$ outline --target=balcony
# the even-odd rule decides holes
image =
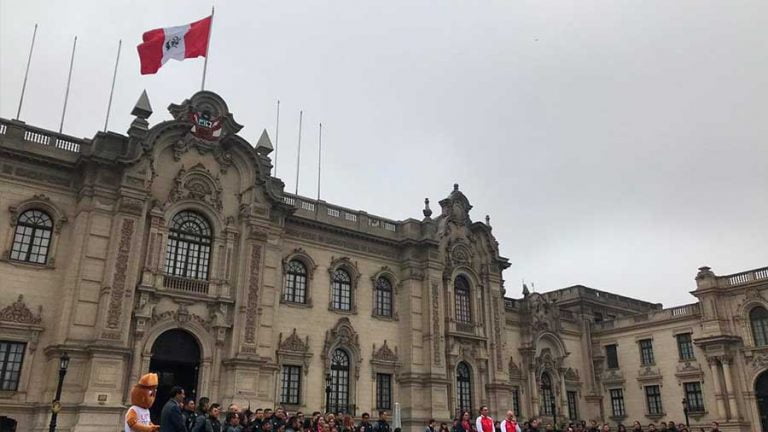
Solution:
[[[201,295],[208,295],[209,291],[209,281],[205,280],[191,279],[167,275],[163,275],[163,288],[170,290]]]

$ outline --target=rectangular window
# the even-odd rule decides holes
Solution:
[[[653,415],[663,415],[663,410],[660,389],[658,385],[645,386],[645,392],[648,411],[648,414]]]
[[[299,366],[284,365],[282,371],[282,380],[281,403],[289,405],[300,405],[300,399],[301,367]]]
[[[6,341],[0,341],[0,390],[11,391],[15,391],[18,389],[25,348],[26,344]]]
[[[680,334],[676,336],[677,340],[679,355],[680,360],[694,360],[694,353],[692,341],[690,332],[684,334]]]
[[[607,366],[608,369],[615,369],[619,368],[619,365],[617,351],[617,345],[615,344],[605,346]]]
[[[655,364],[654,359],[653,350],[652,339],[644,339],[639,341],[640,352],[641,356],[641,365],[646,366]]]
[[[572,420],[578,420],[577,399],[577,392],[573,391],[567,391],[567,397],[569,417]]]
[[[625,417],[626,415],[624,402],[623,395],[623,389],[611,389],[610,393],[612,412],[612,416],[618,418]]]
[[[514,387],[512,393],[512,406],[514,414],[519,418],[523,418],[520,410],[520,394],[519,387]]]
[[[603,321],[603,317],[602,313],[596,312],[594,312],[594,322],[597,323],[602,323]]]
[[[702,391],[700,382],[690,382],[684,384],[685,395],[689,411],[692,412],[705,412],[704,403]]]
[[[391,405],[392,397],[392,374],[384,374],[378,373],[376,376],[376,403],[377,409],[384,410],[389,410],[393,407]]]

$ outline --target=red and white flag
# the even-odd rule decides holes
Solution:
[[[182,60],[189,58],[203,57],[207,56],[208,43],[210,35],[212,15],[201,20],[185,25],[151,30],[143,33],[143,42],[137,46],[141,64],[141,74],[154,74],[170,59]]]

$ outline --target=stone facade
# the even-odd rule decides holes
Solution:
[[[615,422],[683,420],[681,403],[687,383],[699,383],[703,409],[690,412],[693,424],[719,420],[726,430],[760,430],[756,380],[768,367],[768,351],[752,333],[750,314],[756,307],[767,306],[768,271],[764,269],[720,278],[704,267],[696,277],[698,303],[671,309],[577,285],[545,294],[524,290],[522,298],[506,298],[502,272],[510,264],[501,256],[489,222],[472,222],[470,202],[456,184],[433,217],[428,201],[420,218],[396,221],[286,193],[280,179],[271,176],[271,143],[265,131],[254,147],[237,134],[241,127],[218,95],[201,91],[188,100],[168,107],[174,119],[149,126],[151,109],[145,94],[133,110],[134,120],[126,135],[99,132],[91,139],[79,139],[8,120],[0,120],[0,229],[2,288],[0,292],[0,343],[22,350],[18,374],[0,390],[0,414],[18,421],[18,430],[47,430],[57,380],[59,356],[65,351],[72,359],[64,381],[59,429],[78,432],[120,430],[131,384],[151,368],[167,373],[188,367],[188,393],[252,407],[280,405],[307,411],[327,408],[326,376],[333,373],[332,407],[342,405],[356,415],[398,402],[404,427],[417,431],[429,417],[448,420],[463,406],[489,405],[495,416],[517,405],[521,415],[604,420]],[[172,228],[183,211],[197,216],[209,230],[193,253],[181,248]],[[160,337],[183,329],[195,346],[182,359],[154,344]],[[35,226],[49,234],[44,252],[30,249],[17,234]],[[286,294],[286,287],[295,283],[292,262],[304,269],[301,299]],[[200,278],[173,269],[179,256],[203,269]],[[645,389],[658,385],[661,412],[649,412]],[[610,390],[622,390],[624,412],[615,413]],[[678,344],[690,335],[692,355],[681,360]],[[39,226],[25,219],[34,209],[48,216]],[[641,364],[641,349],[650,341],[653,359]],[[297,385],[285,391],[284,377],[290,375]],[[609,357],[607,346],[616,346],[616,364]],[[11,355],[5,354],[0,363],[11,368]],[[349,361],[339,369],[338,351]]]

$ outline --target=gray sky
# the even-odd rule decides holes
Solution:
[[[241,133],[254,144],[264,127],[274,139],[276,99],[282,100],[278,171],[288,191],[294,191],[298,111],[305,109],[300,194],[316,195],[317,123],[324,122],[323,199],[394,219],[420,218],[424,197],[431,197],[434,209],[456,181],[473,204],[472,219],[481,221],[488,213],[503,254],[513,263],[505,273],[508,295],[519,296],[521,279],[534,282],[539,292],[579,284],[671,305],[691,302],[697,266],[710,265],[720,275],[768,265],[768,193],[768,120],[768,3],[761,1],[387,1],[218,1],[210,50],[207,88],[225,97],[237,121],[246,126]],[[65,133],[91,137],[103,125],[118,38],[124,42],[110,129],[124,133],[132,119],[128,113],[145,87],[155,110],[151,123],[170,118],[165,108],[199,90],[203,59],[167,63],[156,75],[141,76],[135,48],[145,30],[188,23],[209,15],[211,1],[24,1],[0,1],[0,117],[15,117],[33,23],[40,26],[21,119],[41,127],[58,129],[73,35],[79,38]]]

